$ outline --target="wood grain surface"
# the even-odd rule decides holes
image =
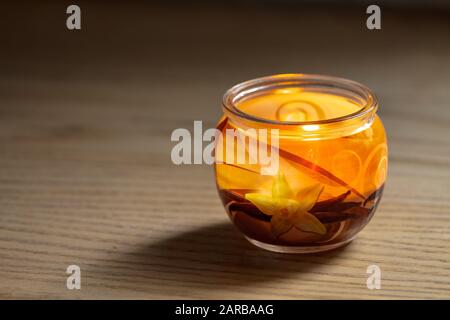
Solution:
[[[386,298],[450,298],[450,14],[446,12],[383,11],[383,29],[376,32],[365,30],[365,8],[285,8],[194,5],[159,7],[139,3],[115,4],[82,2],[82,31],[67,31],[64,4],[37,3],[6,5],[1,21],[0,86],[0,298],[75,299],[128,299],[195,298],[225,299]],[[193,120],[204,120],[204,126],[213,127],[220,115],[220,97],[230,85],[259,76],[285,72],[321,73],[347,77],[364,83],[377,93],[381,102],[380,114],[388,131],[390,152],[389,175],[382,202],[372,221],[349,246],[332,252],[306,256],[273,254],[253,247],[232,227],[218,198],[211,166],[175,166],[170,162],[171,130],[182,127],[192,130]],[[81,290],[66,289],[66,268],[73,263],[81,267]],[[381,290],[368,290],[366,268],[374,263],[382,268]]]

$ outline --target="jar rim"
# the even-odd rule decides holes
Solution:
[[[225,110],[239,117],[252,121],[274,125],[291,126],[314,125],[338,123],[344,121],[363,117],[376,111],[378,107],[378,100],[374,93],[366,86],[355,81],[339,77],[325,75],[315,74],[289,73],[291,74],[278,74],[261,77],[246,81],[240,83],[227,90],[223,97],[222,105]],[[306,121],[285,121],[268,119],[252,115],[241,110],[236,106],[236,102],[248,95],[255,92],[279,88],[279,86],[297,86],[300,88],[307,86],[312,87],[334,88],[344,90],[351,94],[356,95],[364,101],[360,103],[361,108],[355,112],[338,117],[320,120]]]

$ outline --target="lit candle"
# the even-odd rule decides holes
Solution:
[[[221,141],[219,154],[234,155],[242,151],[245,155],[240,162],[227,161],[224,156],[215,164],[217,185],[224,204],[231,219],[251,242],[266,249],[283,252],[311,252],[327,250],[340,246],[352,240],[356,233],[369,221],[381,196],[387,172],[387,156],[386,135],[381,121],[376,114],[378,103],[369,89],[364,86],[348,80],[333,77],[295,74],[287,74],[257,79],[239,84],[228,91],[224,98],[224,116],[219,123],[218,128],[226,139],[236,140],[236,144],[227,144]],[[277,156],[277,170],[270,175],[263,174],[261,169],[265,164],[256,152],[261,152],[261,148],[252,148],[244,142],[255,138],[259,146],[264,146]],[[263,129],[277,134],[260,134]]]

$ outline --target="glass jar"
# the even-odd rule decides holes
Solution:
[[[337,248],[351,241],[370,220],[381,198],[387,172],[387,144],[385,131],[382,122],[376,114],[378,103],[376,97],[367,87],[349,80],[328,76],[300,74],[282,74],[255,79],[236,85],[226,92],[223,99],[223,116],[217,125],[215,174],[218,191],[230,219],[251,243],[268,250],[289,253],[305,253],[318,252]]]

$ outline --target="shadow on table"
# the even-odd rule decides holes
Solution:
[[[123,252],[119,259],[123,262],[127,262],[131,266],[121,270],[121,274],[132,281],[151,288],[157,280],[169,281],[167,286],[176,286],[181,290],[188,288],[211,290],[215,288],[238,286],[242,286],[277,280],[312,271],[317,272],[346,250],[343,248],[324,253],[309,255],[292,255],[273,253],[257,248],[249,243],[227,222],[204,227],[170,237],[155,243],[150,244],[132,252]],[[172,293],[174,288],[167,287]],[[158,287],[164,293],[165,289]]]

